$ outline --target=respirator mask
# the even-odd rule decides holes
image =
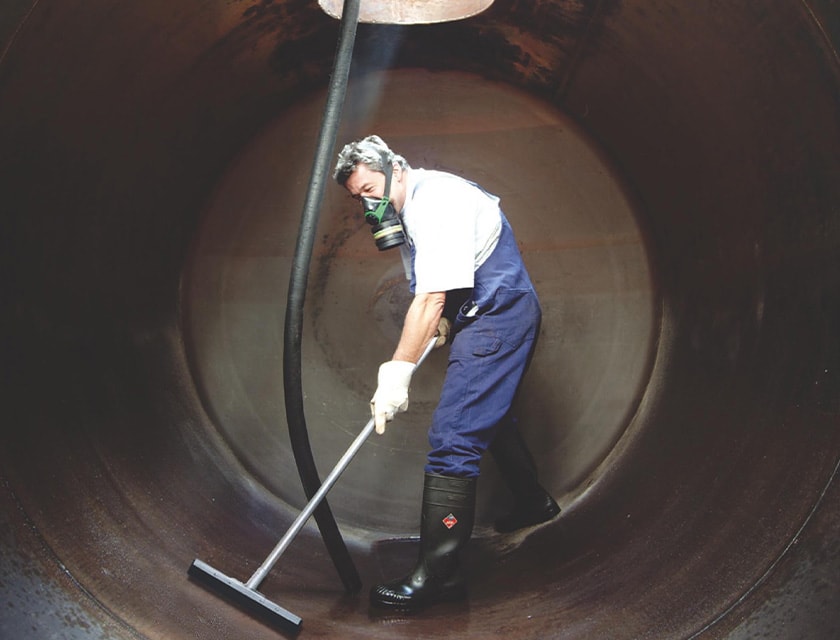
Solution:
[[[390,190],[393,171],[393,163],[387,161],[387,156],[382,154],[382,163],[386,181],[382,199],[366,197],[362,197],[361,200],[366,222],[372,226],[371,231],[378,250],[383,251],[404,244],[407,239],[398,214],[390,200]]]

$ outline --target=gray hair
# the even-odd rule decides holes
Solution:
[[[402,169],[411,169],[404,157],[394,153],[378,135],[370,135],[362,139],[346,144],[337,157],[337,162],[334,170],[333,177],[343,187],[358,164],[364,164],[374,171],[385,173],[385,165],[397,163]]]

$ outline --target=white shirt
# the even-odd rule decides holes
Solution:
[[[473,287],[475,272],[492,252],[498,241],[501,231],[501,217],[498,197],[488,193],[473,183],[452,174],[432,170],[410,169],[407,176],[406,201],[401,212],[406,233],[415,251],[416,294]]]

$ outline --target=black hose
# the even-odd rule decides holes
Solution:
[[[284,346],[284,385],[286,414],[292,449],[304,490],[309,500],[314,496],[321,484],[311,449],[304,413],[301,368],[301,342],[304,304],[309,268],[320,209],[323,199],[325,183],[329,178],[331,160],[346,92],[359,13],[360,0],[344,0],[339,40],[309,187],[304,205],[290,278],[285,321]],[[327,549],[347,591],[356,593],[361,587],[361,579],[325,499],[313,513]]]

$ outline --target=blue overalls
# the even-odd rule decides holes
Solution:
[[[459,309],[452,328],[453,335],[446,374],[439,403],[434,413],[429,433],[430,450],[425,469],[427,473],[466,478],[478,477],[481,457],[501,428],[515,428],[509,412],[521,380],[530,359],[539,330],[541,311],[536,293],[524,265],[511,228],[502,213],[502,228],[498,243],[492,253],[476,271],[472,297]]]

